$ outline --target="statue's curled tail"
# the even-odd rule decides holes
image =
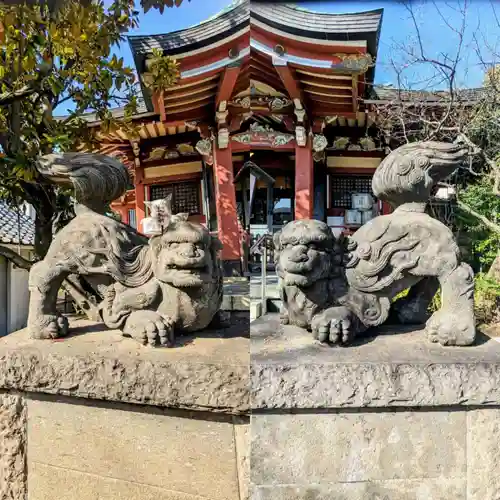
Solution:
[[[428,141],[411,143],[400,147],[392,152],[381,162],[374,175],[372,181],[373,192],[376,197],[391,204],[395,208],[408,203],[427,203],[434,185],[450,176],[466,159],[467,149],[459,144]]]
[[[98,212],[102,211],[104,205],[118,198],[125,193],[130,182],[127,168],[119,161],[111,157],[99,154],[87,153],[64,153],[60,154],[49,154],[38,158],[37,169],[42,176],[51,182],[60,186],[74,188],[75,198],[78,203]]]

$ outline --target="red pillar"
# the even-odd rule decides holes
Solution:
[[[127,208],[123,205],[118,206],[114,205],[116,206],[111,206],[112,211],[120,215],[120,218],[121,222],[125,223],[129,223],[125,220],[126,213],[128,216],[126,209]]]
[[[145,187],[143,183],[144,178],[143,169],[142,167],[136,167],[135,174],[135,203],[137,232],[138,231],[142,233],[142,221],[145,217],[145,207],[144,203],[145,197]]]
[[[123,206],[121,210],[122,222],[126,224],[128,224],[130,223],[129,218],[129,211],[128,206]]]
[[[225,149],[219,149],[215,144],[214,149],[214,177],[216,208],[219,238],[223,245],[221,256],[223,263],[225,274],[230,275],[241,274],[241,261],[239,229],[237,215],[235,187],[234,182],[231,146],[230,145]]]
[[[312,141],[308,136],[307,144],[303,147],[296,145],[295,152],[295,219],[311,219],[313,216],[314,174],[313,158],[312,151]]]

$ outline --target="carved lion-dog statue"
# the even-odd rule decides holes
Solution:
[[[68,320],[55,310],[58,291],[64,279],[75,275],[82,278],[100,300],[98,304],[101,320],[110,328],[116,328],[144,344],[155,345],[172,345],[175,332],[191,332],[204,329],[217,317],[222,300],[223,280],[219,252],[221,244],[204,226],[187,221],[187,214],[171,214],[169,198],[165,202],[157,226],[162,229],[148,240],[131,227],[105,215],[105,208],[109,202],[124,194],[129,184],[128,172],[125,166],[113,158],[102,155],[82,153],[47,154],[39,159],[38,170],[43,177],[56,184],[75,188],[76,217],[56,234],[45,258],[32,267],[29,278],[30,300],[28,328],[34,338],[57,338],[68,334]]]
[[[316,338],[323,342],[346,345],[367,328],[383,324],[392,312],[402,323],[415,324],[425,321],[429,303],[437,290],[441,288],[442,306],[426,321],[426,333],[430,341],[446,345],[471,345],[475,339],[474,294],[473,270],[461,260],[459,248],[450,229],[426,213],[426,206],[433,186],[452,174],[465,159],[467,152],[460,145],[436,142],[417,142],[397,148],[383,160],[374,174],[372,185],[375,196],[391,204],[395,210],[390,214],[379,216],[368,222],[346,241],[336,240],[326,224],[316,220],[299,220],[288,223],[274,238],[277,275],[280,279],[283,304],[282,318],[284,323],[290,323],[312,330]],[[409,292],[404,298],[394,301],[397,295],[409,288]]]

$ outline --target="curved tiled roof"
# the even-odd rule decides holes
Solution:
[[[395,87],[386,85],[374,86],[371,92],[370,99],[376,101],[399,101],[432,102],[449,101],[449,92],[444,90],[415,90],[399,89]],[[472,103],[477,102],[487,97],[487,89],[483,88],[470,88],[468,89],[457,89],[455,93],[456,97],[462,102],[467,102]]]
[[[152,35],[128,36],[131,49],[136,59],[150,52],[154,48],[162,48],[166,54],[173,55],[195,49],[227,37],[247,24],[251,17],[266,24],[291,34],[306,36],[313,38],[339,41],[367,39],[370,53],[374,56],[376,54],[383,13],[383,9],[356,13],[342,14],[314,12],[299,8],[289,3],[259,2],[244,0],[238,0],[220,13],[206,21],[195,26],[166,34]]]
[[[314,38],[336,40],[335,35],[377,33],[381,25],[383,9],[357,13],[339,14],[310,11],[287,3],[263,2],[252,2],[251,9],[251,16],[267,24],[276,26],[283,30],[293,34],[306,34]]]
[[[35,225],[33,220],[20,211],[18,215],[17,210],[8,206],[8,205],[0,201],[0,244],[29,245],[29,246],[34,245],[35,237]]]
[[[167,55],[173,55],[195,49],[217,41],[226,37],[240,29],[249,22],[249,0],[236,2],[217,15],[206,21],[192,27],[165,34],[155,35],[140,35],[128,36],[130,46],[135,59],[149,53],[155,48],[161,48]]]

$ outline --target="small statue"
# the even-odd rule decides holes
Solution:
[[[277,271],[281,281],[284,308],[282,320],[311,329],[319,341],[347,345],[360,332],[384,323],[392,310],[402,323],[417,324],[425,320],[429,303],[440,285],[442,296],[442,307],[427,320],[426,333],[430,341],[448,345],[470,345],[475,341],[474,292],[473,272],[468,264],[461,262],[459,249],[450,230],[443,224],[425,213],[426,205],[433,186],[453,173],[465,159],[467,151],[459,145],[435,142],[417,142],[400,147],[383,160],[374,174],[372,185],[375,196],[391,204],[395,209],[393,213],[374,218],[359,229],[347,242],[345,256],[340,241],[335,241],[327,225],[318,221],[293,221],[275,236]],[[409,288],[409,293],[405,298],[392,302],[398,294]]]
[[[105,206],[125,192],[129,183],[128,173],[124,165],[112,158],[102,155],[82,153],[65,153],[43,156],[39,161],[39,171],[47,179],[57,184],[74,187],[77,202],[76,217],[56,234],[45,259],[33,266],[30,273],[29,284],[31,294],[28,327],[33,338],[57,338],[68,334],[68,320],[56,312],[56,302],[58,291],[64,279],[72,275],[82,276],[86,283],[101,299],[98,306],[102,321],[110,328],[118,328],[126,335],[148,345],[172,345],[175,332],[191,332],[204,329],[216,318],[222,301],[223,277],[218,253],[221,248],[221,242],[211,235],[205,227],[188,221],[187,214],[172,215],[170,198],[155,205],[154,216],[161,231],[149,240],[131,227],[105,215]]]

